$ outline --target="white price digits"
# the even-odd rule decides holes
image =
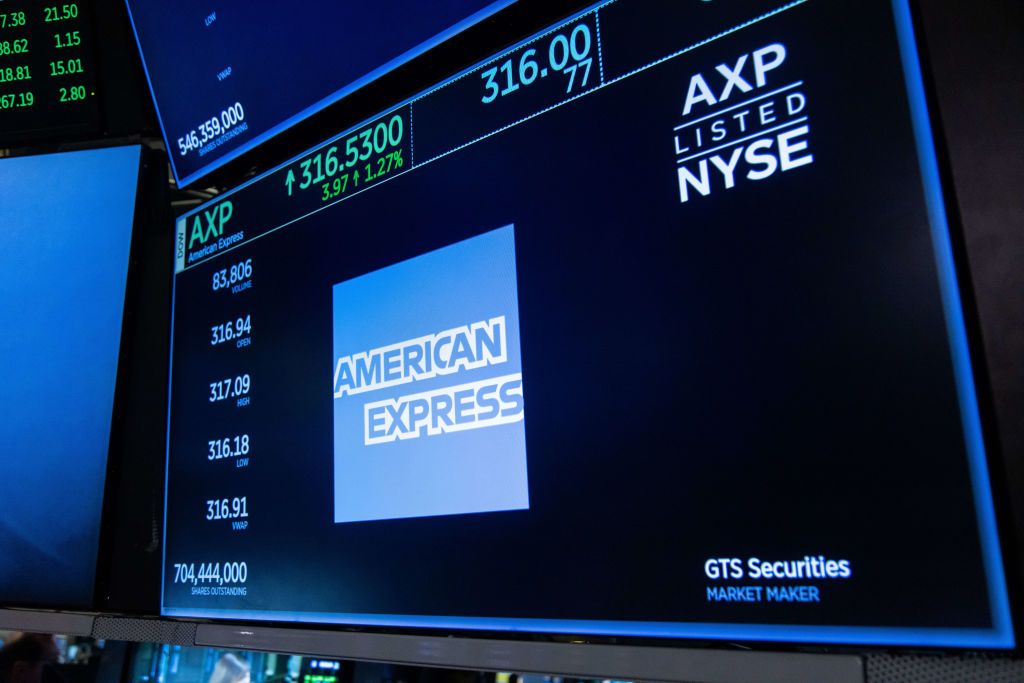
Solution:
[[[179,151],[181,156],[186,156],[189,152],[199,149],[244,121],[244,110],[241,103],[237,102],[203,122],[183,136],[178,138]]]
[[[209,450],[208,455],[208,460],[215,460],[238,457],[248,455],[250,448],[250,437],[247,433],[228,438],[218,439],[208,441]]]
[[[225,268],[214,272],[212,276],[212,290],[216,291],[227,288],[233,285],[246,280],[252,276],[253,272],[253,268],[252,259],[250,258],[244,261],[234,264],[229,268]]]
[[[247,518],[247,497],[241,497],[206,500],[207,511],[206,516],[206,521],[215,521],[219,520]]]
[[[213,562],[211,563],[200,563],[197,572],[195,563],[174,563],[174,584],[178,583],[196,586],[202,584],[225,585],[246,584],[248,571],[246,562],[225,562],[221,563]]]
[[[251,334],[251,315],[247,314],[232,321],[228,321],[222,324],[211,326],[211,333],[212,335],[210,343],[213,346]],[[251,275],[251,262],[249,271]]]
[[[251,379],[248,373],[231,378],[227,378],[223,380],[209,383],[210,391],[209,398],[209,402],[213,403],[225,400],[231,398],[244,396],[249,393],[251,386]]]

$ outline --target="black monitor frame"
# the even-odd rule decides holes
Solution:
[[[168,163],[164,152],[144,147],[139,175],[114,407],[93,609],[140,613],[151,612],[151,605],[159,600],[158,580],[162,552],[159,528],[162,523],[164,482],[162,454],[166,444],[167,393],[172,269],[167,255],[172,248]]]
[[[965,214],[961,194],[988,183],[976,174],[966,183],[956,164],[991,165],[971,136],[979,131],[964,124],[956,128],[956,115],[970,115],[970,101],[1001,102],[993,93],[978,92],[994,83],[975,79],[973,93],[960,89],[955,74],[935,67],[976,63],[978,70],[1019,86],[1021,80],[1009,70],[1014,60],[999,57],[990,47],[993,23],[1009,35],[1001,44],[1008,50],[1013,50],[1013,14],[1019,11],[1008,2],[995,2],[980,8],[957,7],[952,3],[929,3],[913,0],[911,4],[918,47],[925,75],[926,91],[952,238],[957,277],[961,289],[997,511],[997,518],[1017,631],[1021,627],[1020,588],[1024,576],[1017,550],[1024,541],[1024,510],[1016,510],[1012,494],[1024,481],[1023,456],[1007,433],[1007,419],[998,420],[996,416],[1014,414],[1004,404],[1012,395],[994,392],[992,378],[1000,375],[1005,359],[993,366],[990,356],[991,328],[1003,319],[1013,319],[1013,312],[997,308],[984,319],[980,315],[987,302],[1001,298],[997,291],[980,290],[976,283],[985,278],[986,260],[971,252],[973,230],[1011,231],[1009,224],[981,225],[977,216]],[[250,157],[245,171],[231,164],[216,173],[236,170],[231,186],[282,162],[300,148],[311,146],[353,123],[366,118],[443,76],[457,71],[483,54],[494,53],[496,46],[508,44],[590,3],[560,3],[541,9],[533,3],[525,2],[515,6],[519,14],[501,14],[502,22],[492,20],[419,60],[345,99],[343,108],[337,105],[266,144]],[[587,638],[588,642],[666,644],[666,640]],[[1004,104],[1004,117],[993,123],[1013,126]],[[414,630],[384,629],[381,633],[419,633]],[[758,647],[779,648],[779,644],[747,643]],[[962,151],[962,159],[950,156],[953,147]],[[940,34],[952,31],[956,40]],[[486,635],[479,633],[459,634],[470,637]],[[504,633],[501,638],[516,638]],[[287,624],[273,624],[287,629]]]
[[[995,0],[966,7],[953,1],[911,0],[964,307],[993,484],[1001,540],[1020,655],[1024,614],[1024,422],[1017,417],[1024,412],[1024,316],[1019,303],[1024,287],[1024,272],[1018,266],[1024,256],[1024,192],[1024,162],[1017,151],[1024,148],[1024,78],[1015,66],[1024,62],[1024,8],[1010,0]],[[204,623],[193,620],[146,620],[153,638],[182,638],[190,644],[261,649],[278,642],[277,650],[442,666],[516,669],[516,658],[530,658],[529,652],[557,648],[549,661],[550,671],[582,671],[570,664],[605,652],[610,645],[622,653],[621,661],[630,662],[635,650],[666,645],[681,651],[710,644],[700,642],[501,635],[490,641],[486,633],[451,633],[338,628],[297,629],[286,624]],[[524,2],[521,26],[485,24],[446,50],[415,62],[334,108],[308,121],[244,159],[217,171],[218,182],[233,185],[339,130],[469,62],[501,43],[494,35],[505,35],[508,43],[585,4],[560,2],[532,15],[533,3]],[[142,545],[141,525],[122,518],[119,532],[108,528],[105,514],[105,596],[96,609],[107,613],[159,614],[159,551]],[[121,516],[148,510],[163,494],[146,494],[153,472],[145,472],[145,487],[126,469],[108,482],[112,508]],[[869,659],[908,651],[897,649],[744,643],[747,649],[869,654]],[[503,647],[512,660],[501,668],[475,655]],[[116,625],[134,623],[101,616],[104,633],[130,635]],[[146,463],[158,462],[163,473],[163,449],[134,451]],[[170,220],[159,238],[167,240],[167,288],[170,276]],[[715,643],[716,652],[728,653],[733,644]],[[655,677],[655,671],[636,668],[633,675]],[[675,680],[683,674],[665,670],[660,677]],[[519,669],[539,671],[533,659]],[[135,427],[137,438],[154,440]],[[628,676],[630,667],[613,672]]]
[[[969,8],[951,1],[931,2],[915,0],[912,6],[947,211],[978,394],[1014,624],[1020,653],[1024,620],[1024,425],[1018,417],[1024,409],[1024,320],[1017,302],[1024,291],[1024,274],[1011,265],[1024,255],[1024,237],[1017,228],[1024,222],[1024,198],[1018,189],[1024,181],[1024,165],[1016,153],[1024,143],[1021,114],[1024,110],[1024,76],[1012,66],[1024,60],[1024,8],[1012,1],[1000,0]]]

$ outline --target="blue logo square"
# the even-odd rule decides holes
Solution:
[[[334,416],[334,519],[335,523],[526,509],[529,505],[513,225],[509,225],[333,286]]]

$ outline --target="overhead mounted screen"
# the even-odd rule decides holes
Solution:
[[[902,0],[823,0],[672,3],[620,0],[600,4],[369,120],[178,219],[163,605],[168,616],[682,638],[1004,648],[1014,643],[965,322],[908,5]]]
[[[0,258],[0,356],[2,469],[0,480],[0,606],[88,607],[93,592],[121,336],[141,149],[134,146],[0,160],[0,223],[3,227],[3,247]]]
[[[128,0],[129,10],[177,181],[183,187],[269,138],[508,5],[515,0],[447,0],[443,2],[423,2],[416,0],[385,0],[374,2],[334,2],[326,0],[288,4],[233,1],[213,4],[200,0],[167,3],[162,0]]]

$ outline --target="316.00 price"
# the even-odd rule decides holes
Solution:
[[[547,77],[549,73],[561,73],[567,77],[566,94],[587,86],[590,81],[590,74],[593,61],[591,54],[592,41],[590,25],[579,22],[568,35],[560,33],[551,38],[546,51],[541,46],[541,52],[534,48],[527,49],[519,56],[518,63],[511,57],[497,66],[481,72],[485,92],[481,99],[482,103],[488,104],[534,82]]]

